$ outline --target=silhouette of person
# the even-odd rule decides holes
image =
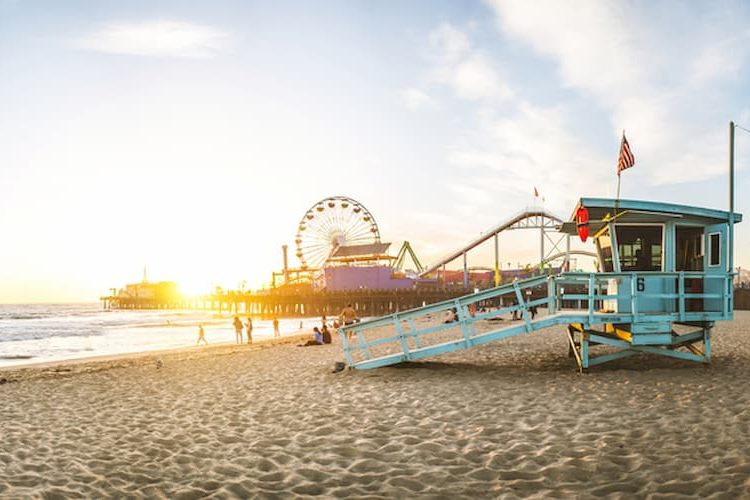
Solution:
[[[325,323],[322,327],[321,332],[324,344],[330,344],[332,343],[332,339],[331,334],[326,324]]]
[[[199,345],[202,340],[206,345],[208,344],[206,339],[205,338],[205,332],[203,326],[202,322],[199,326],[198,339],[195,346]]]
[[[340,313],[340,318],[344,325],[345,326],[353,324],[357,318],[357,312],[353,309],[352,304],[348,304]]]
[[[236,341],[238,344],[242,344],[242,332],[243,326],[242,322],[239,317],[240,316],[235,315],[234,317],[233,324],[236,334]]]
[[[279,325],[279,321],[277,317],[273,319],[274,337],[280,337]]]
[[[642,271],[646,271],[650,269],[649,263],[649,259],[644,253],[641,249],[637,249],[635,253],[636,261],[636,266],[635,270]]]
[[[341,312],[339,316],[340,321],[346,326],[351,325],[355,323],[357,319],[357,312],[353,309],[352,304],[348,304]],[[350,330],[347,334],[347,339],[350,339],[352,333]]]

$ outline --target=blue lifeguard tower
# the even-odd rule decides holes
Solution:
[[[691,206],[636,200],[581,198],[569,220],[558,228],[562,233],[579,234],[582,224],[590,235],[598,256],[599,268],[596,273],[569,272],[519,281],[443,302],[344,327],[340,331],[344,354],[349,367],[360,369],[373,368],[475,347],[486,343],[559,325],[567,325],[561,331],[568,336],[571,354],[581,371],[592,366],[640,353],[654,354],[704,363],[711,360],[711,331],[716,321],[733,319],[733,272],[732,268],[733,224],[742,221],[742,214]],[[581,224],[581,208],[586,210],[587,220]],[[507,319],[510,314],[521,319],[515,321]]]

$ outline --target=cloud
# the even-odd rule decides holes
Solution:
[[[449,24],[445,23],[437,27],[431,32],[429,37],[430,45],[437,51],[437,55],[444,64],[455,64],[470,51],[471,45],[469,38],[465,33]]]
[[[660,9],[652,4],[597,1],[581,1],[572,9],[561,9],[556,1],[486,0],[496,14],[498,26],[504,34],[531,47],[539,55],[551,59],[557,67],[561,83],[594,100],[609,116],[613,140],[619,139],[622,129],[626,129],[637,160],[654,184],[703,180],[723,172],[726,146],[723,136],[731,105],[719,85],[730,85],[748,58],[748,31],[743,16],[719,9]]]
[[[466,215],[473,213],[491,213],[499,207],[518,207],[529,203],[528,195],[535,185],[541,189],[550,205],[562,211],[567,211],[571,192],[602,193],[593,188],[603,180],[602,159],[589,144],[576,136],[576,131],[568,119],[570,109],[559,105],[539,106],[523,98],[501,80],[495,64],[486,53],[475,47],[466,33],[451,25],[443,24],[432,31],[429,38],[433,53],[433,66],[430,72],[437,77],[432,80],[448,87],[460,98],[478,104],[476,126],[467,130],[448,147],[447,162],[461,172],[451,187],[456,203],[455,209]],[[577,173],[583,171],[596,172],[594,176],[582,180]]]
[[[409,110],[415,111],[429,106],[433,104],[433,101],[431,97],[421,90],[416,88],[410,88],[403,91],[401,94],[404,104]]]
[[[210,57],[227,48],[230,37],[227,33],[209,26],[186,22],[168,21],[146,21],[135,23],[114,23],[108,24],[78,40],[76,44],[79,48],[105,53],[161,57],[175,57],[198,58]]]
[[[606,171],[600,167],[606,162],[589,145],[575,135],[575,131],[567,119],[568,111],[563,108],[542,108],[523,101],[514,114],[484,121],[477,130],[472,131],[470,143],[452,149],[447,160],[455,166],[474,170],[474,174],[466,176],[484,189],[491,185],[495,197],[506,201],[513,200],[517,207],[537,185],[551,207],[560,211],[566,211],[571,201],[570,194],[601,193],[601,186],[614,170]],[[476,203],[486,201],[480,198],[467,199],[466,203]],[[581,172],[590,173],[584,176]]]
[[[513,96],[512,91],[502,80],[489,58],[481,51],[473,48],[468,35],[454,26],[447,24],[442,24],[430,33],[430,43],[435,55],[436,65],[433,71],[433,81],[451,86],[460,98],[473,101],[484,100],[503,101]]]

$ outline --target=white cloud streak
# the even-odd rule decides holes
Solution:
[[[484,100],[501,101],[511,98],[513,94],[509,87],[503,82],[497,70],[489,59],[483,52],[472,47],[469,37],[462,31],[449,24],[442,24],[430,34],[430,44],[436,56],[437,65],[433,72],[433,79],[439,83],[449,85],[455,90],[458,97],[474,101]]]
[[[575,8],[563,8],[555,1],[486,0],[495,12],[500,30],[509,36],[530,46],[534,51],[556,63],[562,84],[590,96],[610,114],[613,140],[618,139],[622,129],[626,129],[637,160],[653,183],[669,183],[702,180],[723,172],[726,146],[722,139],[725,123],[714,111],[722,101],[718,85],[731,81],[748,57],[749,31],[727,29],[734,24],[744,26],[720,10],[709,20],[694,12],[686,13],[678,7],[664,14],[655,9],[645,10],[647,4],[595,1],[577,2]],[[690,26],[689,30],[664,29],[671,24]]]
[[[403,102],[407,109],[414,111],[416,111],[433,105],[433,101],[431,97],[423,91],[417,88],[410,88],[403,91],[401,95]]]
[[[227,48],[230,37],[227,33],[212,27],[189,22],[167,21],[146,21],[131,23],[114,23],[108,24],[76,41],[76,46],[82,49],[113,54],[160,57],[201,58],[211,57]]]

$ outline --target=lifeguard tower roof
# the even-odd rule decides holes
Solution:
[[[573,211],[570,220],[562,225],[560,229],[561,233],[577,234],[576,213],[581,206],[586,207],[589,213],[589,225],[591,233],[595,234],[605,225],[610,222],[627,223],[658,223],[687,219],[707,224],[728,223],[731,214],[727,211],[676,204],[649,201],[601,198],[581,198]],[[734,212],[734,223],[742,222],[742,214]]]

